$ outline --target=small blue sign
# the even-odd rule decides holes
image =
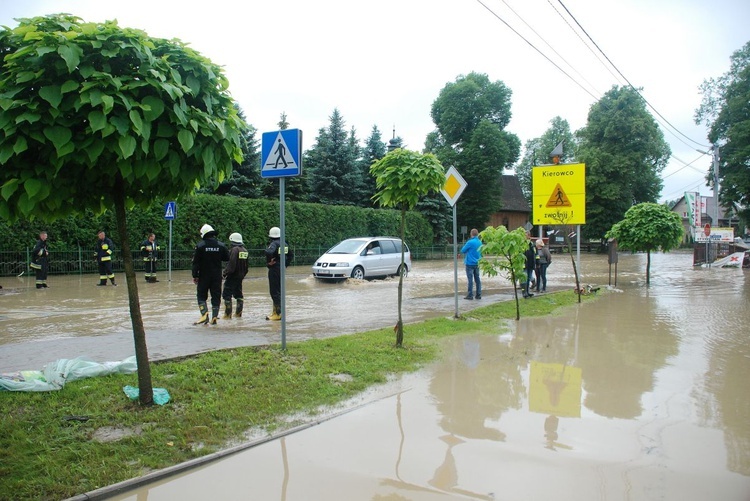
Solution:
[[[164,216],[165,220],[174,220],[176,216],[176,202],[172,201],[165,203],[165,214]]]
[[[261,166],[261,178],[291,177],[300,175],[302,168],[302,131],[298,129],[289,129],[270,132],[262,133]]]

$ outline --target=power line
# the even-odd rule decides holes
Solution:
[[[597,100],[599,99],[583,86],[577,80],[573,78],[564,70],[522,35],[490,8],[481,0],[476,0],[481,5],[495,17],[509,28],[514,33],[555,67],[594,99]]]
[[[691,165],[707,155],[703,154],[698,157],[690,163],[685,163],[684,161],[673,155],[670,157],[684,165],[683,166],[671,173],[662,177],[663,180],[679,172],[688,167],[700,173],[705,175],[705,171]]]
[[[558,0],[561,6],[596,48],[604,57],[607,61],[627,83],[644,101],[649,107],[655,113],[675,131],[682,136],[693,143],[704,148],[708,148],[708,146],[693,140],[681,132],[664,117],[640,92],[622,73],[619,69],[609,58],[581,25],[576,18],[564,4],[562,0]]]
[[[575,67],[571,64],[541,35],[530,25],[525,21],[523,17],[516,12],[507,2],[506,0],[501,0],[504,5],[528,28],[558,57],[574,72],[593,89],[596,93],[600,95],[602,94],[592,83],[588,81],[584,75],[577,71]]]

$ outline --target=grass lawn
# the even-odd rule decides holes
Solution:
[[[70,382],[60,391],[39,393],[0,392],[1,431],[0,436],[0,499],[61,499],[126,480],[214,452],[247,440],[249,429],[271,434],[301,424],[305,418],[288,419],[293,415],[313,419],[321,407],[343,402],[372,386],[386,382],[387,377],[417,370],[439,357],[441,338],[485,331],[497,333],[497,324],[516,317],[515,301],[506,301],[472,310],[459,319],[439,318],[404,326],[404,347],[395,348],[395,333],[389,329],[288,344],[285,352],[277,345],[226,350],[151,364],[153,386],[166,388],[172,397],[168,405],[143,408],[125,396],[123,386],[137,386],[137,374],[105,376]],[[576,304],[579,298],[571,291],[536,296],[533,300],[521,300],[521,317],[547,315],[561,307]],[[71,420],[70,416],[86,416],[88,420]]]

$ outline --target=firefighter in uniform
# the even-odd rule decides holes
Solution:
[[[141,243],[140,250],[142,258],[143,257],[145,276],[145,280],[149,283],[159,282],[156,275],[156,262],[160,248],[155,241],[155,233],[150,233],[147,239]]]
[[[39,289],[48,287],[46,282],[48,273],[49,266],[48,261],[49,257],[49,253],[47,245],[47,231],[41,231],[39,235],[39,239],[32,251],[30,267],[35,270],[35,280],[36,288]]]
[[[237,304],[235,314],[236,317],[241,317],[244,304],[244,298],[242,288],[242,282],[248,271],[248,252],[243,244],[242,235],[239,233],[233,233],[228,237],[231,244],[229,251],[229,260],[222,274],[225,280],[222,296],[225,303],[224,318],[230,319],[232,316],[232,298],[235,297]]]
[[[229,252],[225,244],[216,239],[217,232],[209,224],[204,224],[201,228],[200,233],[202,240],[196,245],[192,260],[192,273],[193,281],[197,286],[197,300],[201,317],[193,325],[209,324],[209,312],[207,306],[208,295],[210,290],[212,307],[210,323],[216,325],[221,304],[222,280],[222,262],[229,261]]]
[[[98,263],[99,277],[100,280],[98,286],[107,286],[107,279],[111,280],[111,285],[116,286],[114,273],[112,267],[112,257],[114,249],[114,245],[111,239],[108,238],[103,230],[98,231],[98,238],[95,256]]]
[[[281,269],[280,264],[282,248],[280,240],[281,233],[279,227],[272,227],[269,231],[269,236],[271,240],[265,251],[266,262],[268,269],[269,292],[272,299],[273,305],[272,313],[265,318],[268,320],[278,321],[282,319],[281,304]],[[289,251],[288,243],[283,244],[283,251],[285,255],[285,266],[288,266],[292,258],[292,254]]]

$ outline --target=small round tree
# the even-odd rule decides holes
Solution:
[[[479,262],[480,268],[484,274],[493,277],[501,273],[510,280],[513,285],[516,308],[516,319],[520,320],[520,308],[516,284],[518,277],[524,274],[525,258],[524,254],[529,245],[524,228],[519,228],[509,232],[505,226],[493,227],[489,226],[479,234],[482,245],[482,257]]]
[[[152,403],[151,379],[135,274],[126,229],[126,211],[136,206],[148,207],[155,199],[174,198],[190,193],[202,183],[222,181],[231,171],[232,161],[242,161],[240,142],[245,127],[227,90],[228,84],[220,67],[179,41],[151,38],[139,30],[118,27],[117,22],[86,23],[74,16],[63,14],[19,20],[17,28],[0,30],[0,130],[0,218],[12,221],[20,217],[49,220],[90,209],[98,213],[114,208],[125,269],[136,352],[141,404]]]
[[[375,178],[377,192],[373,197],[381,206],[399,208],[401,212],[400,239],[404,242],[405,234],[405,221],[406,211],[414,208],[422,196],[439,191],[445,183],[445,169],[436,157],[431,154],[423,154],[405,149],[397,148],[371,165],[370,172]],[[399,274],[398,297],[398,320],[396,326],[396,346],[401,347],[403,343],[402,300],[404,259],[404,245],[402,245],[401,260],[401,267],[402,273]]]
[[[682,240],[684,232],[680,216],[672,211],[665,205],[647,202],[630,207],[624,215],[624,219],[614,225],[606,235],[606,238],[616,239],[619,247],[633,251],[645,251],[647,255],[646,284],[650,286],[650,252],[659,250],[666,252],[679,246]]]

